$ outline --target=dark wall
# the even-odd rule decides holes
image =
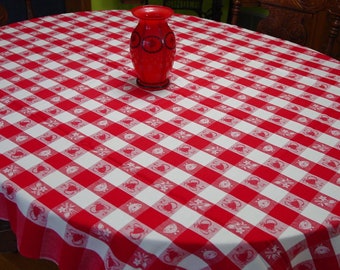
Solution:
[[[34,17],[38,17],[43,16],[64,13],[65,11],[65,6],[64,1],[60,0],[31,0]],[[8,23],[16,22],[27,19],[27,12],[25,2],[25,0],[0,0],[0,4],[4,6],[8,13]]]

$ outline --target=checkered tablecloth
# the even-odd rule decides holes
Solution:
[[[137,88],[129,52],[129,39],[137,21],[128,11],[97,11],[44,17],[0,27],[0,217],[10,220],[18,239],[19,249],[26,256],[53,259],[62,270],[165,269],[249,269],[254,270],[275,269],[340,269],[340,62],[304,47],[236,27],[191,16],[175,15],[168,21],[177,38],[177,53],[168,89],[150,92]]]

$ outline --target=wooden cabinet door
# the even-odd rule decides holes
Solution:
[[[327,27],[326,23],[327,15],[327,11],[325,7],[314,10],[301,6],[294,6],[295,1],[284,1],[282,0],[272,4],[273,1],[265,0],[260,0],[261,6],[269,10],[269,14],[268,17],[261,21],[258,26],[257,30],[261,32],[287,40],[316,49],[320,49],[322,45],[327,39]]]
[[[311,0],[307,1],[303,0],[259,0],[260,6],[270,11],[269,15],[259,23],[257,30],[264,33],[297,43],[319,51],[324,52],[326,47],[327,42],[330,29],[329,13],[328,12],[329,7],[334,4],[336,0]]]

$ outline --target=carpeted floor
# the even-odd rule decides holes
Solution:
[[[59,270],[56,264],[50,261],[44,260],[39,260],[29,259],[22,256],[17,252],[17,248],[16,237],[12,231],[8,222],[0,220],[0,270]]]
[[[0,253],[0,269],[3,270],[58,270],[58,269],[57,265],[50,261],[44,260],[39,260],[29,259],[22,256],[18,253]]]

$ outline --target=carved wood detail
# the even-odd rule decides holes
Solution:
[[[26,10],[28,20],[29,19],[33,18],[34,16],[32,6],[31,0],[25,0]]]
[[[263,4],[268,4],[281,7],[288,8],[301,11],[308,13],[314,13],[319,11],[323,9],[327,6],[329,1],[327,0],[258,0]]]
[[[233,0],[232,19],[232,24],[237,24],[238,17],[241,10],[240,6],[247,7],[261,6],[269,10],[269,15],[260,22],[257,27],[258,31],[264,33],[294,42],[328,54],[336,58],[340,59],[340,0]]]
[[[340,4],[339,2],[338,6],[332,7],[329,11],[331,21],[331,25],[329,33],[329,37],[325,53],[331,56],[333,56],[339,59],[340,59],[340,51],[339,47],[340,41],[339,42],[340,24]],[[336,46],[334,45],[338,42],[338,50],[336,51],[334,50]]]
[[[233,5],[231,13],[232,15],[231,24],[236,25],[237,25],[241,7],[242,4],[240,0],[234,0],[233,3]]]
[[[264,19],[260,21],[257,27],[257,31],[287,40],[303,45],[307,43],[307,30],[303,23],[304,20],[307,15],[302,13],[297,13],[291,10],[284,10],[273,7],[268,7],[269,11],[269,16]]]

